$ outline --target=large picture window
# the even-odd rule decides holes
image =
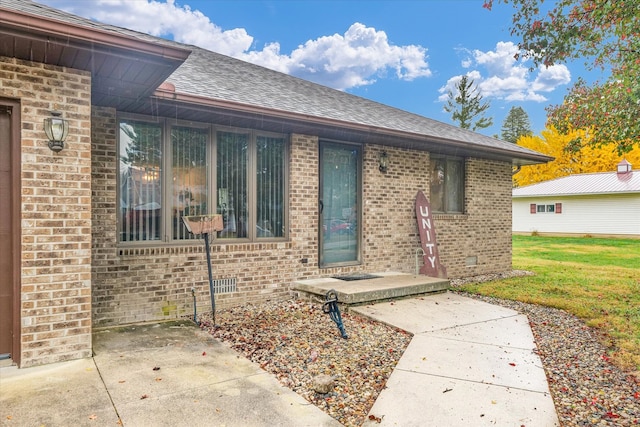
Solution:
[[[464,165],[464,159],[452,157],[431,156],[430,167],[430,202],[432,211],[444,213],[464,213],[464,184],[465,180]]]
[[[286,185],[287,146],[285,136],[246,130],[224,130],[207,124],[195,125],[168,124],[161,121],[148,122],[121,118],[119,122],[119,238],[121,242],[159,242],[182,241],[197,238],[188,232],[182,221],[183,216],[217,213],[222,215],[224,229],[217,233],[218,239],[239,239],[252,240],[286,238]]]

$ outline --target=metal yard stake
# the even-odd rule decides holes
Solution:
[[[347,339],[348,337],[343,324],[340,312],[338,305],[338,300],[337,293],[333,288],[326,293],[325,298],[325,302],[323,305],[322,309],[325,314],[329,314],[331,319],[335,322],[341,334],[342,338]]]
[[[215,292],[213,282],[212,267],[211,262],[209,238],[209,234],[223,229],[222,215],[216,214],[206,215],[186,216],[182,217],[187,230],[194,235],[202,235],[204,240],[207,260],[208,274],[213,323],[214,327],[216,323],[215,318],[216,314],[215,301]]]

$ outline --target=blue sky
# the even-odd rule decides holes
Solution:
[[[531,62],[516,61],[517,40],[510,36],[511,5],[496,4],[491,12],[481,7],[484,0],[354,0],[348,1],[256,0],[36,0],[41,3],[99,21],[198,46],[271,68],[395,107],[451,124],[450,114],[442,110],[447,93],[463,75],[468,75],[477,84],[483,98],[492,104],[486,115],[493,117],[494,125],[479,132],[498,136],[505,117],[512,107],[520,106],[528,113],[534,134],[544,130],[546,105],[561,103],[566,92],[580,75],[590,81],[602,77],[586,72],[583,61],[529,72]]]

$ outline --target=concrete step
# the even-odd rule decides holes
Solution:
[[[335,289],[339,303],[350,305],[360,305],[387,300],[400,299],[422,294],[447,291],[450,282],[445,279],[395,272],[383,272],[381,273],[371,273],[363,276],[373,277],[354,280],[347,280],[333,277],[302,280],[294,282],[291,290],[300,298],[311,298],[323,302],[328,291]]]

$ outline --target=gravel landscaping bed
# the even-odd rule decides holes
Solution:
[[[346,426],[362,426],[369,411],[411,339],[411,334],[349,313],[341,313],[349,339],[342,338],[335,323],[322,310],[321,305],[299,300],[290,300],[255,305],[251,304],[217,312],[216,321],[217,327],[213,327],[210,313],[200,315],[201,327],[274,375],[285,386],[290,388]],[[558,415],[562,426],[640,426],[640,381],[636,375],[622,371],[608,361],[607,351],[595,331],[573,316],[557,309],[463,293],[469,297],[516,310],[528,316],[539,354],[543,362]],[[336,382],[332,392],[323,395],[313,390],[313,378],[322,374],[332,376]],[[505,273],[478,277],[452,282],[453,291],[463,283],[484,281],[531,273],[523,271]]]
[[[323,313],[321,305],[297,300],[249,305],[216,312],[216,328],[212,327],[211,313],[200,315],[201,327],[275,376],[285,386],[290,388],[346,426],[357,426],[361,425],[411,339],[411,334],[349,313],[341,313],[348,339],[344,339],[329,315]],[[332,392],[323,394],[313,391],[313,378],[320,375],[328,375],[334,378],[335,386]]]
[[[466,296],[509,308],[527,315],[535,340],[539,356],[543,363],[558,416],[562,426],[633,426],[640,425],[640,378],[637,373],[624,372],[609,361],[606,337],[586,325],[582,321],[562,310],[531,304],[465,293],[461,293]],[[476,277],[463,280],[451,281],[453,289],[467,282],[479,282],[533,273],[522,271],[515,271],[508,273]]]

